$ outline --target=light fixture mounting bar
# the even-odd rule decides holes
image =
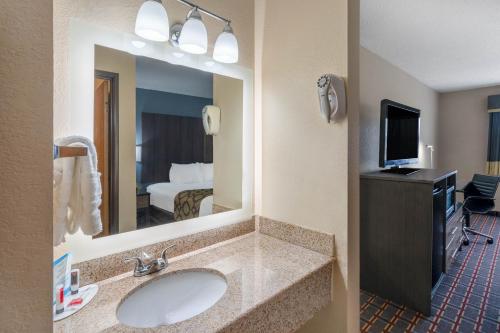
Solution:
[[[176,0],[179,2],[187,6],[192,8],[196,8],[199,11],[204,13],[209,16],[213,18],[229,24],[231,23],[231,21],[223,17],[216,14],[190,2],[185,0]]]

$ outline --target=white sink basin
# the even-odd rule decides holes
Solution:
[[[219,274],[209,271],[195,271],[185,270],[166,275],[137,288],[118,306],[117,315],[119,322],[125,325],[140,328],[151,328],[176,323],[193,317],[205,311],[214,305],[224,294],[227,288],[226,280]]]

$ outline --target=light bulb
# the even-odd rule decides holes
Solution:
[[[213,56],[214,60],[224,63],[237,63],[239,54],[238,47],[238,43],[232,29],[229,24],[226,24],[223,31],[217,38],[215,43]]]
[[[143,3],[138,12],[135,27],[135,33],[139,36],[145,39],[155,41],[167,41],[169,38],[169,22],[166,10],[160,1],[148,0]]]
[[[207,52],[208,46],[208,41],[207,32],[206,28],[201,19],[201,16],[195,7],[188,15],[188,17],[182,28],[179,38],[179,47],[183,50],[189,53],[196,54],[203,54]]]

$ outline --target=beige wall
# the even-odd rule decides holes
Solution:
[[[348,88],[348,193],[348,232],[347,236],[348,262],[348,273],[349,271],[347,301],[346,307],[347,315],[347,332],[360,332],[360,240],[359,236],[360,232],[360,168],[360,54],[359,50],[360,40],[360,0],[348,0],[348,78],[347,82]]]
[[[243,97],[243,81],[218,75],[214,75],[213,86],[213,103],[221,108],[221,123],[220,132],[213,137],[214,182],[214,204],[229,208],[237,209],[242,207],[242,153]]]
[[[430,152],[424,145],[433,145],[436,150],[434,157],[439,150],[437,139],[439,99],[438,93],[418,81],[414,78],[375,54],[361,47],[360,54],[360,101],[361,105],[360,116],[360,168],[362,172],[375,170],[379,168],[380,101],[384,99],[390,99],[421,110],[420,141],[419,154],[420,160],[417,166],[430,168]],[[434,158],[434,167],[437,167],[436,158]]]
[[[118,81],[118,85],[119,89],[118,94],[119,150],[119,229],[119,233],[136,230],[136,169],[135,155],[136,135],[136,67],[135,56],[127,53],[99,46],[95,46],[95,69],[119,74]]]
[[[256,68],[256,86],[262,86],[261,99],[257,119],[261,118],[261,124],[255,124],[261,131],[261,167],[261,182],[255,186],[262,188],[258,214],[324,232],[335,234],[337,259],[335,263],[333,304],[304,327],[300,332],[345,332],[349,329],[353,332],[358,331],[357,324],[360,309],[350,307],[349,300],[356,301],[357,296],[350,298],[347,293],[357,293],[357,273],[349,270],[352,266],[348,266],[348,230],[356,226],[356,220],[349,226],[348,195],[349,157],[348,150],[348,123],[347,118],[336,124],[327,124],[320,115],[316,83],[319,76],[325,73],[334,73],[344,77],[348,76],[348,59],[357,60],[358,47],[352,49],[353,54],[348,54],[348,0],[288,1],[284,0],[258,1],[256,23],[264,25],[262,33],[257,36],[262,40],[256,40],[256,50],[262,50],[262,54],[255,57],[261,68]],[[353,95],[353,105],[349,112],[357,113]],[[354,144],[352,148],[355,156],[358,147]]]
[[[470,180],[474,173],[485,173],[487,153],[489,121],[489,116],[487,110],[487,96],[500,94],[500,86],[490,87],[471,90],[448,93],[442,93],[439,100],[440,104],[439,123],[439,146],[437,152],[438,160],[440,167],[448,169],[457,169],[459,185]]]
[[[0,197],[0,320],[2,332],[52,332],[51,302],[52,278],[52,80],[53,71],[52,50],[52,1],[44,0],[29,2],[0,0],[0,38],[1,42],[0,53],[0,140],[2,144],[0,150],[0,182],[1,186]]]
[[[54,75],[54,137],[72,134],[70,123],[71,113],[69,109],[70,78],[71,74],[69,68],[69,23],[71,18],[76,18],[91,23],[121,31],[133,33],[137,11],[144,0],[108,0],[104,1],[84,0],[54,0],[54,62],[55,66]],[[239,64],[249,68],[253,66],[253,14],[253,1],[241,0],[221,0],[217,1],[199,0],[196,3],[232,20],[232,26],[238,38],[239,43],[240,59]],[[175,1],[164,1],[168,13],[170,24],[177,22],[183,22],[188,11],[187,7]],[[212,55],[212,49],[217,36],[223,29],[222,23],[213,19],[203,17],[208,31],[209,45],[208,53]]]

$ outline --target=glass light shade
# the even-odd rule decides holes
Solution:
[[[184,24],[180,34],[179,41],[179,47],[183,50],[189,53],[196,54],[206,54],[208,47],[208,40],[206,27],[200,19],[191,17]]]
[[[139,36],[145,39],[155,41],[167,41],[169,38],[169,22],[166,10],[160,2],[149,0],[144,2],[140,8],[137,15],[135,27],[135,33]]]
[[[233,33],[224,31],[217,38],[215,43],[213,56],[214,60],[224,63],[237,63],[239,55],[237,39]]]

